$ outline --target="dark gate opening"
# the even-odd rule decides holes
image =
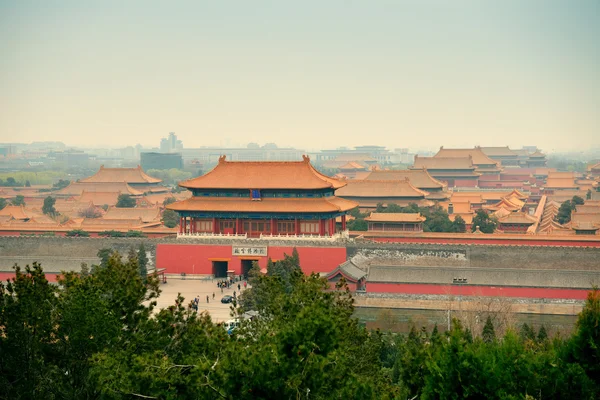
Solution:
[[[227,278],[228,262],[226,261],[212,261],[212,266],[213,274],[215,278]]]
[[[247,280],[249,272],[252,267],[254,262],[258,262],[258,260],[242,260],[241,262],[242,270],[242,274]]]

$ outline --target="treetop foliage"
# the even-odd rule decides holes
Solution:
[[[255,264],[251,271],[250,286],[239,298],[241,307],[232,307],[232,316],[241,318],[241,325],[229,334],[207,314],[195,312],[179,295],[174,305],[162,310],[154,310],[160,292],[157,276],[149,274],[144,278],[140,272],[140,257],[146,252],[132,247],[125,259],[111,249],[99,250],[100,265],[89,268],[83,264],[81,273],[64,272],[57,285],[49,284],[39,264],[15,269],[15,277],[0,286],[0,394],[10,399],[214,399],[299,399],[448,399],[463,398],[508,399],[596,399],[600,393],[600,291],[591,291],[571,337],[548,339],[543,325],[536,338],[533,328],[524,324],[518,333],[510,329],[501,337],[496,337],[493,320],[488,317],[482,336],[475,336],[455,318],[449,331],[441,333],[436,325],[431,333],[413,326],[408,335],[386,334],[365,329],[352,317],[354,309],[352,295],[342,279],[335,287],[317,274],[303,275],[297,251],[278,262],[270,262],[264,275]],[[242,313],[249,310],[258,311],[259,317],[252,320],[243,319]]]

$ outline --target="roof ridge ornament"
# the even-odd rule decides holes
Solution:
[[[219,164],[226,162],[226,155],[221,155],[219,158]]]
[[[310,161],[310,157],[307,155],[302,155],[303,160],[305,163],[309,163]]]

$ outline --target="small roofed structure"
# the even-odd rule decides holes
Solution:
[[[423,222],[427,219],[419,213],[371,213],[370,216],[365,218],[368,223],[368,231],[387,232],[391,231],[394,232],[423,232]]]
[[[139,165],[135,168],[106,168],[101,164],[99,171],[95,174],[89,177],[80,180],[80,182],[87,183],[102,183],[125,182],[133,186],[138,185],[143,185],[160,184],[163,180],[152,177],[146,174]]]
[[[522,233],[527,232],[528,228],[533,225],[538,221],[535,217],[523,212],[509,212],[498,219],[498,230],[499,230],[505,233]]]
[[[396,181],[408,179],[412,185],[419,189],[430,193],[425,197],[430,200],[445,201],[450,197],[450,193],[447,190],[448,185],[446,183],[436,179],[424,168],[420,169],[371,171],[364,179],[367,180],[394,180]]]
[[[333,287],[341,278],[345,279],[351,291],[360,291],[365,290],[365,286],[367,273],[354,264],[350,259],[337,267],[327,275],[327,279]]]
[[[480,174],[475,172],[476,167],[473,163],[472,158],[468,156],[460,157],[421,157],[417,155],[414,160],[414,165],[410,168],[414,170],[426,169],[431,176],[437,180],[445,183],[450,187],[477,187]]]
[[[408,179],[397,181],[354,180],[347,182],[346,186],[337,190],[336,194],[342,198],[357,202],[361,210],[371,211],[376,209],[379,203],[385,207],[390,204],[395,204],[399,206],[404,207],[414,203],[422,207],[430,207],[436,204],[432,201],[425,198],[429,193],[421,190],[413,186]]]

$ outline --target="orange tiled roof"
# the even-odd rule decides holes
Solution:
[[[305,156],[303,161],[295,162],[276,162],[272,161],[258,162],[234,162],[226,161],[223,155],[216,167],[205,175],[182,182],[178,185],[190,189],[321,189],[342,187],[346,184],[334,178],[327,177],[315,170],[309,162],[309,158]]]
[[[22,220],[29,219],[30,217],[25,211],[24,207],[22,206],[12,206],[10,205],[0,210],[0,216],[9,216],[16,220]]]
[[[114,220],[135,220],[139,219],[144,223],[153,221],[160,220],[161,216],[160,209],[158,208],[118,208],[114,207],[108,209],[106,213],[103,217],[103,219]]]
[[[395,170],[373,171],[366,176],[365,180],[403,180],[408,179],[412,185],[420,189],[437,189],[446,188],[448,185],[434,178],[428,173],[426,169],[412,169],[410,170]]]
[[[66,187],[53,193],[57,195],[65,195],[78,196],[85,192],[119,192],[123,194],[128,194],[134,196],[139,196],[144,193],[133,188],[125,182],[105,183],[77,182],[72,182]]]
[[[272,212],[295,213],[317,212],[321,213],[330,212],[340,212],[349,211],[359,205],[355,202],[336,197],[320,198],[264,198],[260,201],[252,201],[251,199],[229,198],[191,197],[193,198],[170,204],[165,208],[177,211],[197,211],[220,212],[226,211],[237,212],[258,212],[267,213]]]
[[[97,173],[87,178],[81,179],[80,182],[89,183],[111,183],[115,182],[138,183],[160,183],[162,180],[150,176],[145,173],[140,166],[133,168],[106,168],[102,165]]]
[[[337,167],[341,170],[366,170],[366,167],[365,167],[358,163],[353,161],[351,161],[339,167]]]
[[[596,214],[600,214],[600,206],[599,206],[595,204],[590,204],[589,205],[590,201],[586,201],[584,205],[576,205],[576,211],[579,213],[584,213],[588,214],[592,213]]]
[[[537,220],[537,219],[523,212],[510,212],[510,213],[502,217],[497,221],[502,224],[534,224]]]
[[[433,157],[450,158],[458,158],[471,157],[473,165],[477,166],[486,165],[490,165],[497,166],[498,162],[490,158],[478,147],[471,149],[446,149],[441,147],[437,154]]]
[[[372,212],[369,217],[365,217],[365,221],[376,222],[410,222],[414,223],[423,222],[427,219],[419,213],[378,213]]]
[[[530,158],[540,158],[545,157],[545,153],[544,155],[541,151],[538,150],[532,154],[529,155]]]
[[[346,186],[337,190],[336,195],[343,197],[415,197],[421,197],[423,198],[429,194],[428,192],[418,189],[410,183],[411,182],[407,179],[399,181],[390,181],[382,180],[378,181],[374,180],[358,180],[348,181]]]
[[[103,206],[101,205],[115,206],[118,200],[118,196],[122,193],[118,192],[89,192],[84,190],[81,194],[78,199],[81,202],[93,202],[93,204]]]
[[[408,200],[404,198],[391,198],[384,201],[378,199],[372,200],[374,199],[363,197],[365,198],[358,198],[357,200],[359,209],[364,210],[370,209],[374,209],[380,204],[387,206],[390,204],[394,204],[401,207],[405,207],[410,205],[415,204],[420,207],[431,207],[435,205],[435,202],[427,199],[412,200]]]
[[[508,146],[503,146],[505,147],[480,147],[480,150],[487,156],[518,156],[518,155],[515,151],[511,150]]]
[[[475,170],[472,160],[468,157],[425,157],[415,156],[414,164],[412,169],[422,169],[424,168],[430,170],[466,170],[470,173]],[[473,172],[472,175],[476,175]]]

